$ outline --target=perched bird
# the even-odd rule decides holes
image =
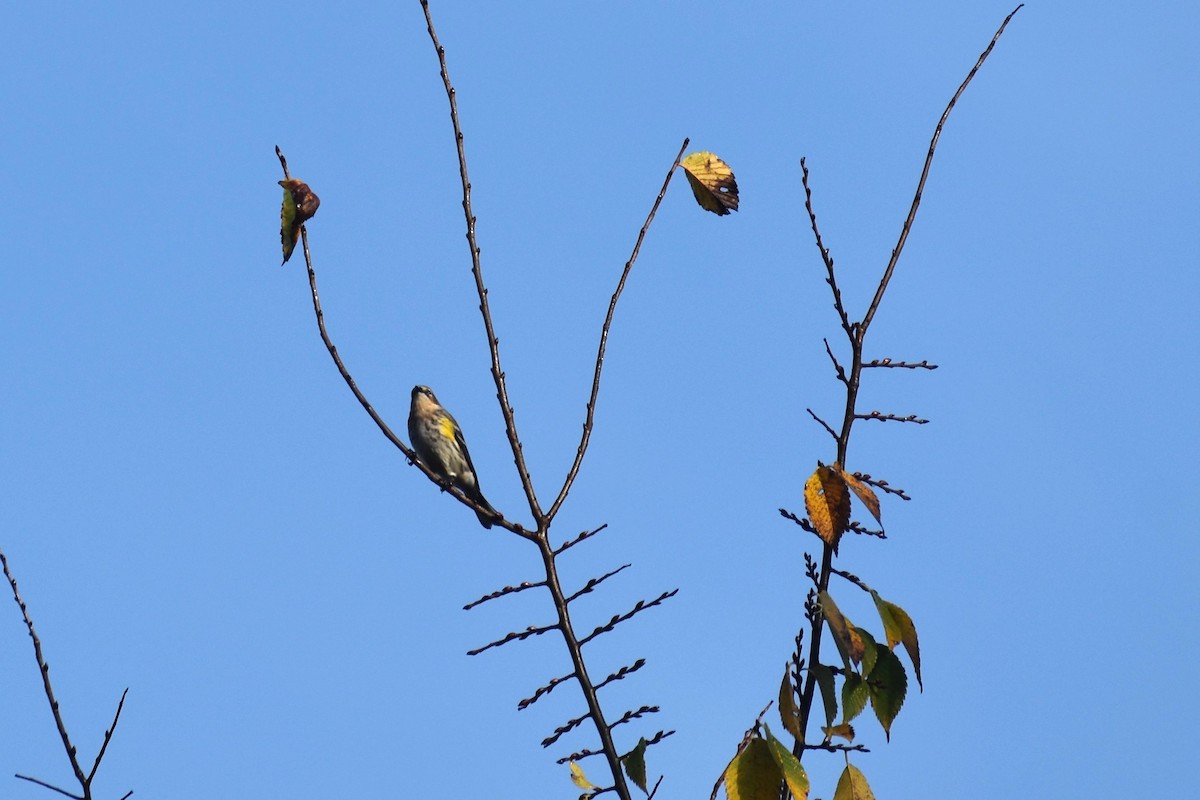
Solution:
[[[490,529],[494,521],[502,517],[481,494],[476,473],[461,430],[454,418],[439,402],[429,386],[417,385],[412,390],[408,428],[413,447],[421,462],[444,480],[459,488],[465,495],[484,510],[476,512],[482,526]]]

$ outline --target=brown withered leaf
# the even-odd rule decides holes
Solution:
[[[281,211],[281,239],[284,265],[289,260],[300,237],[301,226],[316,213],[320,203],[318,196],[303,182],[297,179],[290,179],[277,182],[283,189],[283,201]]]

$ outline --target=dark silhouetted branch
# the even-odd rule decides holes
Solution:
[[[611,674],[605,679],[594,687],[598,690],[611,683],[623,679],[628,675],[642,668],[646,663],[646,659],[638,659],[633,665],[621,667],[617,672]]]
[[[494,641],[484,646],[467,652],[467,654],[472,656],[477,655],[491,648],[498,647],[513,641],[521,641],[531,637],[540,635],[560,627],[558,623],[539,627],[530,627],[523,631],[509,633],[504,637]]]
[[[888,358],[870,361],[863,364],[863,368],[894,368],[935,370],[939,367],[924,360],[918,363],[914,363],[899,361],[894,361]]]
[[[578,591],[566,598],[566,602],[569,603],[581,596],[591,592],[604,581],[631,566],[627,563],[616,569],[596,578],[590,580]]]
[[[578,473],[588,446],[593,427],[595,411],[608,339],[616,307],[638,255],[647,232],[664,197],[689,141],[685,138],[640,231],[629,259],[625,265],[615,290],[611,298],[601,332],[594,369],[593,381],[587,405],[581,438],[575,458],[569,470],[562,487],[546,516],[547,521],[553,519],[564,501]]]
[[[586,531],[582,532],[573,539],[566,541],[556,549],[552,551],[554,556],[557,556],[574,546],[601,532],[607,528],[607,522],[597,528],[590,531]]]
[[[555,729],[553,734],[542,741],[541,743],[544,748],[553,745],[561,736],[577,727],[590,717],[590,713],[586,713],[578,717],[570,720],[564,725]]]
[[[578,677],[573,672],[563,676],[551,679],[548,683],[537,689],[531,697],[523,699],[518,703],[518,710],[523,710],[531,705],[543,696],[549,693],[560,684],[572,678]]]
[[[105,732],[103,741],[90,772],[85,776],[77,756],[77,750],[70,740],[50,679],[49,666],[44,656],[41,641],[4,553],[0,550],[0,565],[9,584],[14,599],[20,610],[28,633],[32,641],[36,660],[42,680],[44,692],[52,712],[55,723],[73,772],[82,790],[82,795],[75,795],[63,789],[36,778],[19,774],[15,777],[44,787],[77,800],[92,800],[91,786],[116,728],[128,689],[123,691],[111,725]],[[132,790],[126,796],[132,795]]]
[[[476,219],[473,212],[470,183],[462,130],[456,99],[456,94],[449,76],[445,53],[436,33],[427,0],[421,0],[429,36],[438,57],[441,77],[449,105],[459,167],[462,190],[462,203],[466,225],[466,236],[470,252],[472,271],[491,358],[492,372],[497,390],[497,397],[505,424],[506,434],[509,441],[523,489],[535,520],[541,520],[543,516],[524,457],[516,426],[514,413],[507,392],[505,373],[500,364],[499,345],[491,316],[487,290],[483,280],[479,247],[476,236]]]
[[[658,713],[661,709],[657,706],[643,706],[636,710],[627,711],[622,717],[610,725],[610,729],[622,724],[642,717],[648,714]]]
[[[882,413],[878,411],[872,411],[866,414],[857,413],[853,416],[856,419],[912,423],[920,425],[926,424],[930,421],[927,419],[919,418],[914,415],[900,416],[888,413]]]
[[[653,601],[639,601],[628,613],[613,616],[608,623],[598,627],[579,641],[581,647],[603,633],[610,631],[618,624],[631,618],[640,612],[659,605],[667,599],[677,594],[678,588],[663,593]]]
[[[547,582],[543,580],[535,582],[523,582],[515,586],[507,586],[500,590],[491,593],[463,606],[463,610],[469,610],[491,600],[504,596],[521,592],[531,588],[545,587]]]
[[[887,480],[877,479],[866,473],[858,472],[852,474],[858,479],[863,482],[880,489],[888,494],[894,495],[905,501],[911,500],[911,498],[904,490],[891,487]]]

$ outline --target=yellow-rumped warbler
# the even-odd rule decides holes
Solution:
[[[476,511],[480,523],[489,530],[494,520],[501,517],[482,495],[474,468],[461,429],[453,417],[439,402],[429,387],[417,384],[412,391],[408,428],[413,447],[422,463],[444,480],[458,487],[466,497],[478,504],[484,511]]]

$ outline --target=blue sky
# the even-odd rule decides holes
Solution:
[[[557,757],[593,743],[581,732],[543,753],[537,742],[583,707],[571,686],[518,714],[515,703],[569,664],[551,635],[468,659],[466,650],[551,617],[547,600],[528,593],[464,613],[462,605],[503,585],[538,578],[535,552],[441,495],[379,435],[340,379],[317,336],[301,261],[279,268],[277,143],[323,201],[309,234],[330,333],[366,395],[400,432],[413,383],[430,384],[464,427],[489,501],[528,523],[494,394],[470,273],[446,103],[418,4],[212,3],[56,7],[25,4],[0,11],[0,291],[4,412],[0,417],[0,537],[39,629],[70,730],[89,763],[123,688],[130,698],[95,789],[104,797],[368,796],[400,786],[405,796],[575,797]],[[804,538],[776,509],[802,510],[803,478],[833,450],[805,407],[836,417],[840,395],[820,341],[839,334],[803,208],[798,159],[808,157],[819,218],[852,312],[861,315],[900,229],[936,117],[1011,5],[936,1],[900,9],[788,3],[433,4],[462,110],[486,280],[524,448],[544,505],[556,492],[575,452],[602,314],[640,225],[683,138],[726,159],[738,174],[742,211],[721,220],[697,209],[682,178],[672,184],[616,314],[591,451],[555,530],[560,537],[607,522],[609,529],[562,564],[569,583],[633,562],[573,612],[584,629],[670,587],[680,594],[591,646],[594,673],[645,657],[650,665],[606,697],[612,709],[656,703],[663,713],[621,735],[679,732],[650,753],[662,797],[703,796],[776,686],[802,615]],[[1198,655],[1195,527],[1197,219],[1200,173],[1195,6],[1033,2],[1019,13],[946,127],[915,228],[868,343],[868,355],[937,362],[936,373],[868,373],[862,407],[931,418],[925,427],[859,423],[847,464],[907,488],[913,502],[884,501],[888,541],[846,540],[840,562],[911,612],[921,635],[926,693],[910,695],[889,743],[863,718],[857,763],[882,797],[1146,796],[1179,786],[1198,707],[1178,677]],[[7,777],[16,772],[71,784],[16,607],[0,605],[0,796],[46,798],[45,790]],[[807,756],[815,796],[831,797],[840,759]],[[861,592],[834,584],[851,618],[871,619]]]

